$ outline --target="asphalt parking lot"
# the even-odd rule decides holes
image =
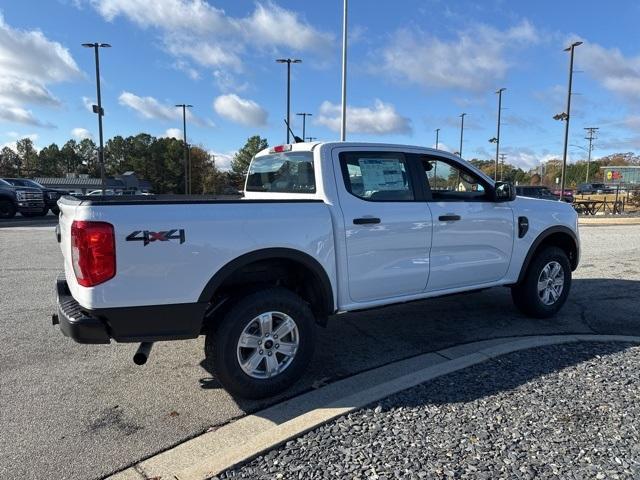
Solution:
[[[137,368],[131,361],[135,345],[81,346],[64,337],[49,322],[54,308],[53,283],[61,268],[61,255],[48,219],[43,223],[0,228],[0,286],[1,296],[0,395],[1,399],[0,478],[99,478],[223,423],[266,406],[266,402],[246,402],[231,398],[201,365],[203,339],[157,344],[147,365]],[[337,317],[319,334],[319,344],[309,373],[288,395],[402,358],[476,340],[529,334],[586,333],[640,335],[640,226],[582,227],[583,256],[566,306],[558,317],[545,321],[527,319],[515,311],[507,289],[497,289],[461,296],[443,298]]]

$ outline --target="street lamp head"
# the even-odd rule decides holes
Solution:
[[[503,87],[501,88],[494,93],[499,94],[502,92],[506,90],[506,89],[507,88]]]
[[[574,48],[584,43],[581,41],[577,41],[573,43],[568,47],[563,50],[566,51],[570,51]]]
[[[459,116],[462,117],[462,118],[467,115],[467,113],[463,113]]]
[[[102,43],[98,45],[101,47],[104,48],[111,48],[111,45],[107,43]]]
[[[96,44],[94,43],[83,43],[81,44],[83,47],[90,48],[94,48]]]
[[[288,59],[276,59],[276,62],[279,63],[287,63],[288,61]]]
[[[493,137],[488,140],[491,143],[497,143],[498,141],[499,140],[495,137]]]
[[[292,58],[291,63],[302,63],[302,60],[300,59],[293,59]]]
[[[564,121],[568,119],[568,117],[567,113],[563,112],[553,116],[554,121],[555,120]]]

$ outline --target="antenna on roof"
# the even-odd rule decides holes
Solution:
[[[304,142],[304,140],[294,134],[289,125],[289,124],[285,118],[284,121],[284,122],[287,127],[287,128],[293,137],[295,143],[299,143]]]

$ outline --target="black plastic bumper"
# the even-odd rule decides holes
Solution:
[[[70,294],[65,277],[62,275],[58,277],[56,284],[57,300],[57,320],[54,316],[54,324],[59,323],[62,333],[80,343],[97,344],[110,343],[110,337],[106,325],[98,318],[90,314],[80,306],[76,300]]]
[[[53,318],[54,325],[59,323],[62,333],[80,343],[96,344],[107,343],[112,339],[118,342],[148,342],[196,338],[201,334],[206,309],[210,306],[207,302],[110,308],[90,310],[81,307],[70,293],[64,274],[60,274],[56,282],[57,300],[57,313]]]

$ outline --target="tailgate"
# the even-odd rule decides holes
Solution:
[[[76,215],[76,211],[78,207],[76,203],[60,201],[58,204],[60,209],[58,228],[58,239],[64,260],[64,269],[66,278],[70,288],[78,286],[73,272],[73,268],[71,256],[71,226]]]

